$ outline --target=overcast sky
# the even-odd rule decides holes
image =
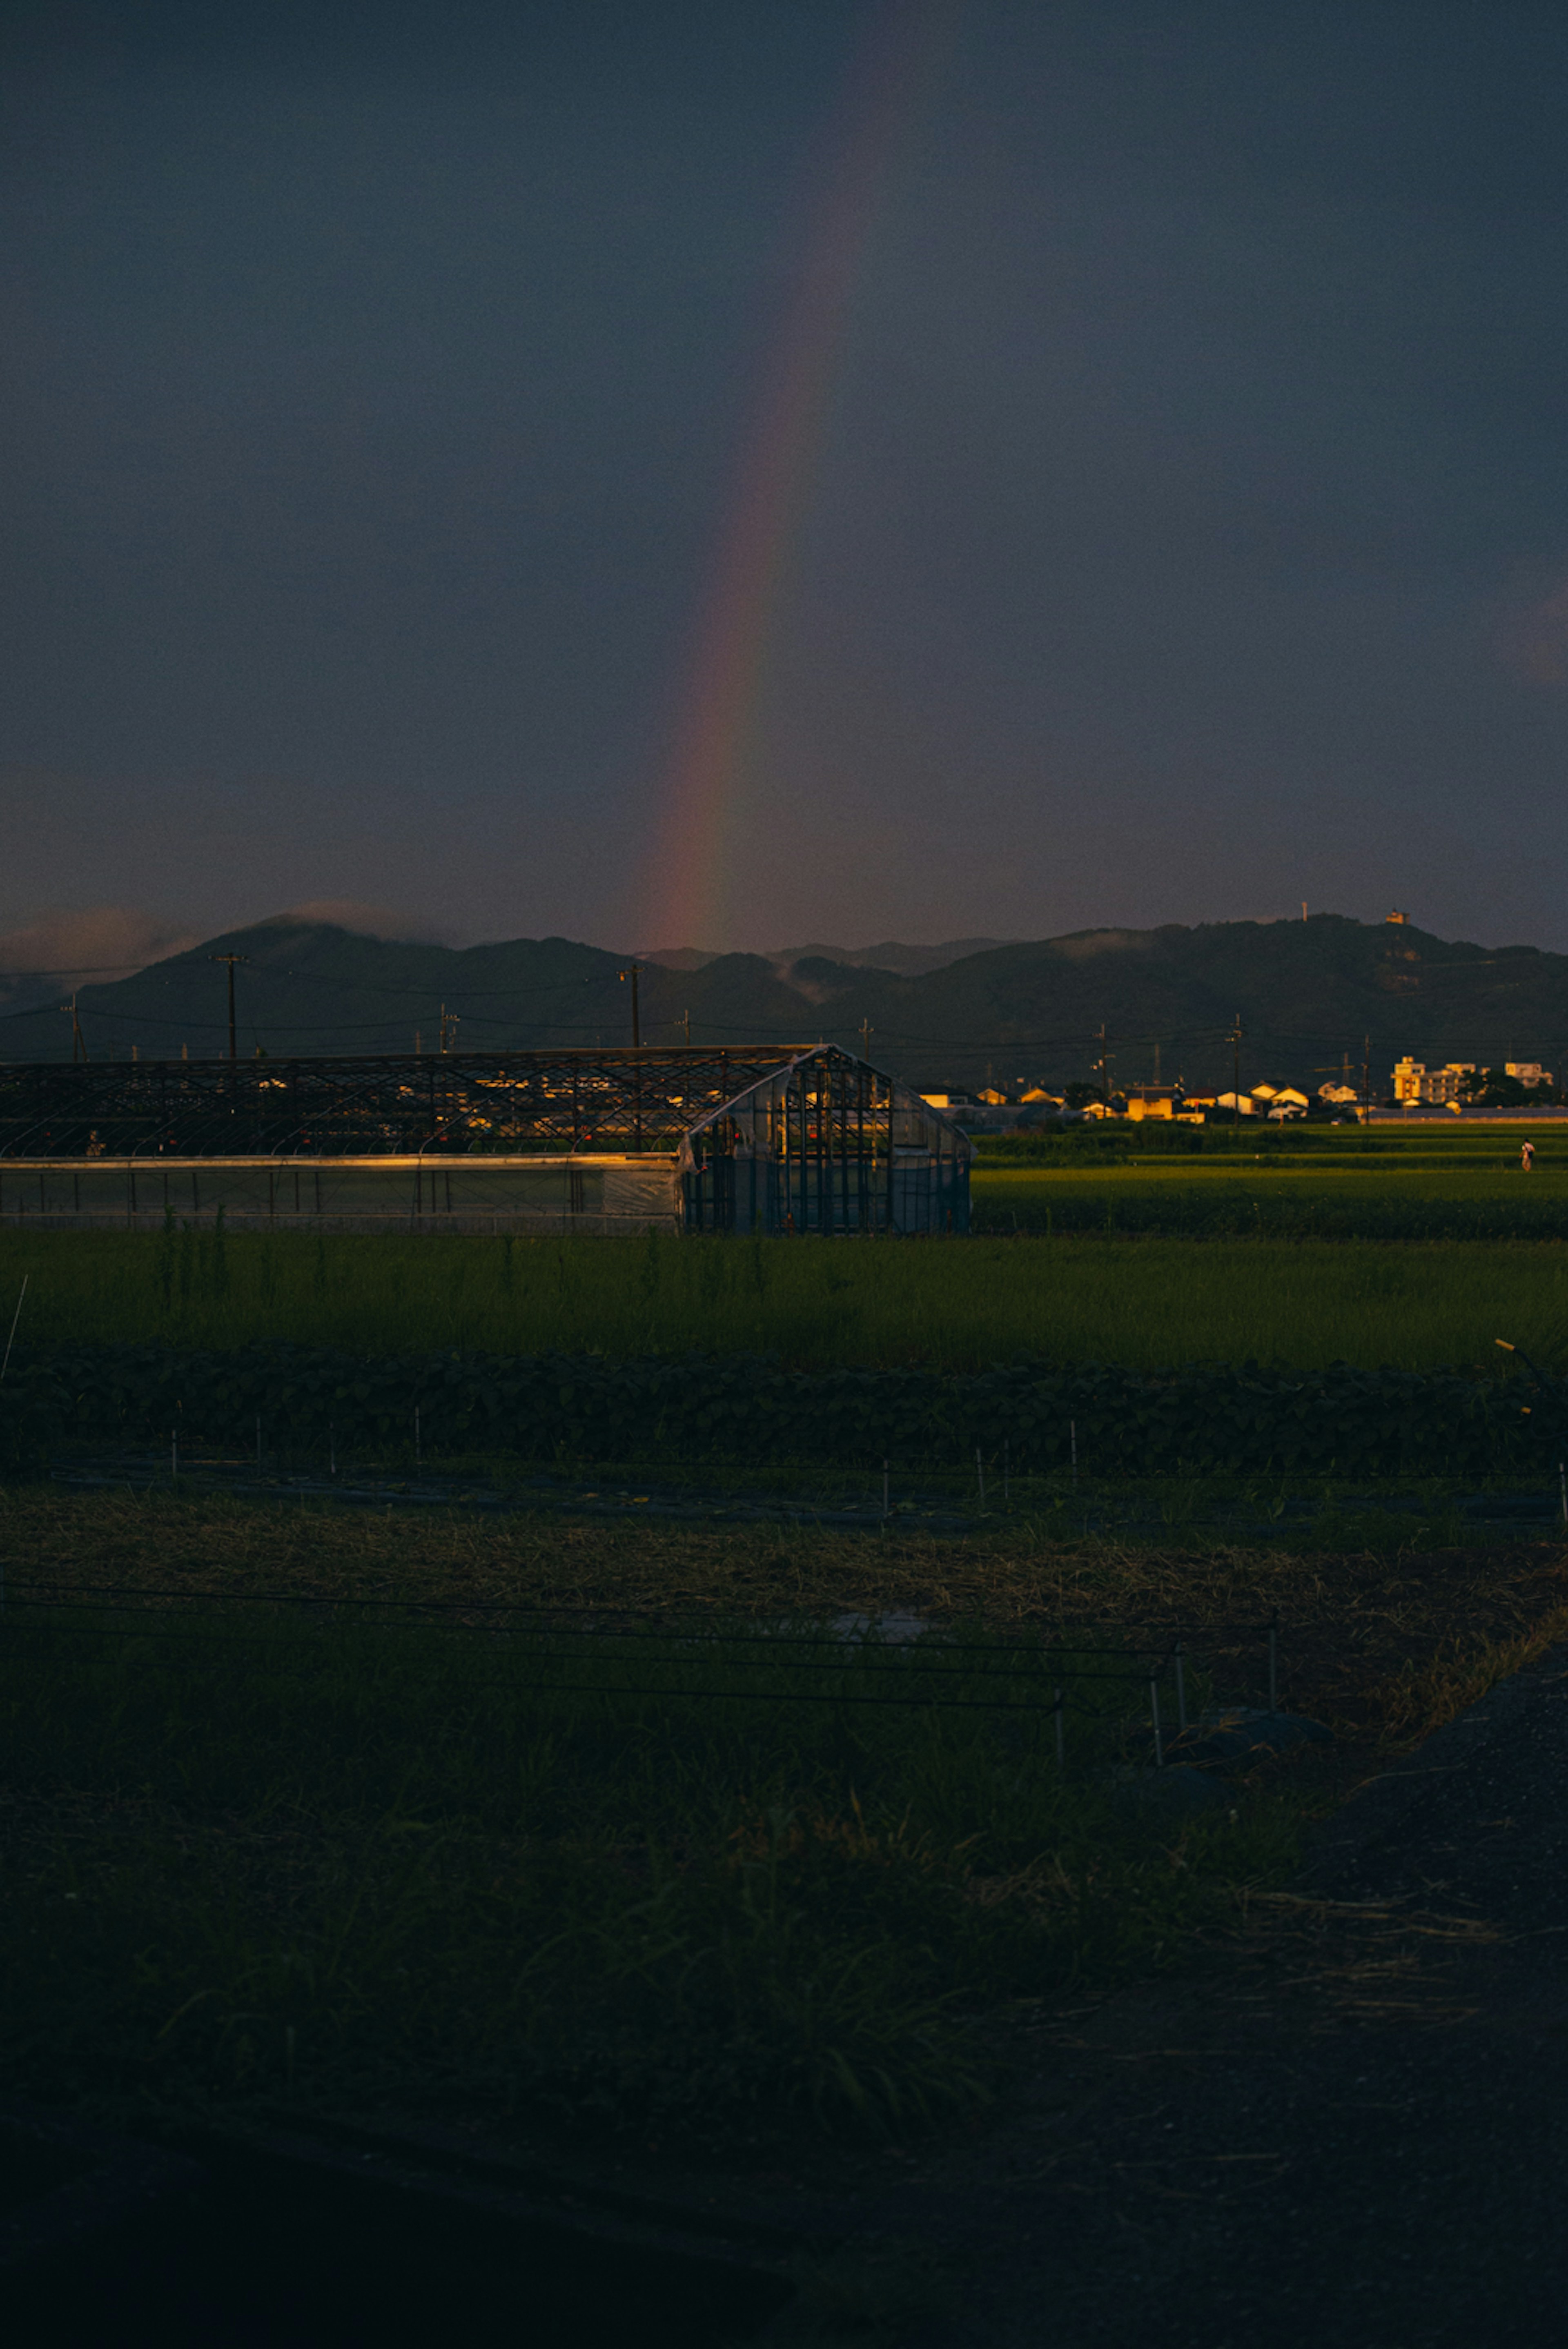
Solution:
[[[1,929],[95,906],[202,934],[307,901],[370,901],[460,940],[558,932],[619,947],[1042,935],[1090,926],[1398,906],[1446,934],[1568,947],[1562,804],[1568,725],[1568,16],[1560,5],[1206,5],[937,0],[899,7],[737,0],[212,7],[56,0],[6,9],[0,146]],[[661,900],[665,817],[732,536],[803,333],[815,388],[787,462],[722,782],[725,844],[703,895]],[[694,904],[709,935],[670,935]]]

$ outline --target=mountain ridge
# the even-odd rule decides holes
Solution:
[[[638,991],[644,1043],[839,1043],[929,1089],[995,1081],[1060,1086],[1107,1057],[1120,1083],[1178,1075],[1197,1090],[1229,1086],[1237,1055],[1230,1035],[1240,1015],[1241,1081],[1307,1082],[1369,1057],[1375,1091],[1386,1092],[1393,1060],[1408,1051],[1425,1061],[1537,1059],[1561,1071],[1568,1056],[1568,957],[1523,945],[1490,948],[1398,925],[1323,913],[1303,923],[1249,922],[1085,930],[1045,940],[999,943],[910,976],[871,964],[803,954],[784,973],[770,955],[720,954],[690,969],[642,961]],[[279,916],[204,941],[124,978],[78,989],[82,1030],[92,1057],[218,1057],[227,1050],[225,974],[210,957],[237,953],[238,1050],[273,1055],[439,1050],[444,1010],[449,1050],[606,1048],[631,1041],[628,958],[560,936],[462,947],[374,938],[336,925]],[[72,1030],[56,990],[47,1003],[0,1015],[0,1056],[11,1061],[69,1059]]]

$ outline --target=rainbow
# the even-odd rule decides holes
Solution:
[[[897,157],[931,83],[956,0],[889,0],[854,62],[828,137],[816,199],[808,205],[797,294],[769,348],[763,389],[745,437],[744,453],[703,595],[658,798],[659,810],[642,903],[639,932],[650,946],[719,943],[728,926],[730,864],[744,777],[753,752],[768,652],[784,595],[791,558],[824,434],[833,369]]]

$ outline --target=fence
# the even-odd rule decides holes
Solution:
[[[5,1649],[36,1626],[105,1640],[155,1629],[197,1650],[213,1640],[258,1641],[278,1624],[348,1626],[359,1632],[405,1631],[479,1645],[501,1640],[508,1686],[531,1697],[786,1703],[1052,1717],[1057,1765],[1065,1766],[1068,1716],[1127,1725],[1145,1708],[1155,1767],[1166,1764],[1168,1737],[1188,1734],[1191,1630],[1158,1625],[1147,1640],[1115,1645],[1051,1635],[974,1639],[928,1628],[915,1637],[884,1635],[876,1623],[663,1628],[607,1619],[602,1610],[537,1609],[507,1603],[360,1600],[284,1593],[212,1595],[128,1586],[17,1581],[0,1566],[0,1621]],[[1277,1612],[1262,1623],[1206,1623],[1198,1636],[1254,1640],[1271,1714],[1278,1710],[1281,1621]]]

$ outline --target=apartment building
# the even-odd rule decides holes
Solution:
[[[1456,1104],[1464,1097],[1464,1081],[1477,1073],[1478,1063],[1449,1063],[1433,1070],[1407,1056],[1396,1064],[1393,1073],[1394,1098],[1397,1103],[1448,1105]],[[1536,1061],[1503,1063],[1505,1074],[1528,1090],[1551,1089],[1554,1082],[1553,1073]]]
[[[1393,1069],[1393,1089],[1395,1101],[1399,1103],[1444,1105],[1459,1102],[1463,1081],[1475,1073],[1476,1063],[1447,1063],[1440,1069],[1432,1069],[1407,1055]]]

